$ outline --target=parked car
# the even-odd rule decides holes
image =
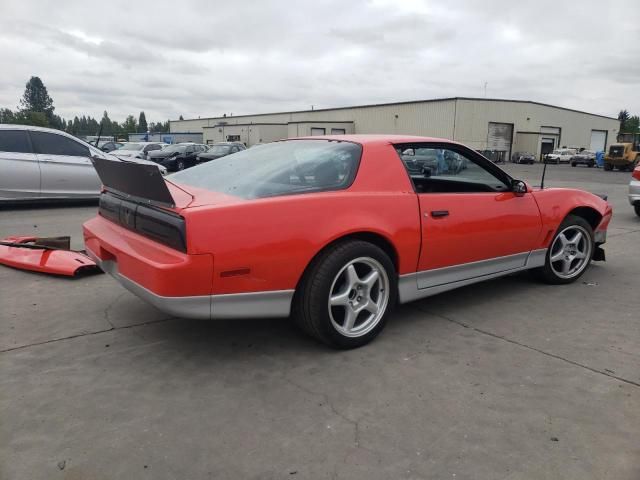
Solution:
[[[111,152],[114,155],[120,158],[129,158],[148,159],[148,152],[159,150],[168,145],[160,142],[126,142],[122,147],[115,151]]]
[[[592,151],[588,150],[584,150],[572,156],[570,163],[572,167],[576,167],[578,165],[585,165],[590,168],[594,167],[596,163],[596,153]]]
[[[240,152],[238,151],[247,150],[243,143],[229,142],[220,142],[212,145],[204,152],[197,155],[197,162],[201,163],[223,157],[230,154]]]
[[[107,192],[101,197],[100,214],[83,225],[87,253],[126,288],[162,310],[178,317],[209,318],[285,317],[291,314],[302,330],[336,348],[354,348],[368,343],[382,330],[393,306],[473,283],[528,269],[551,284],[567,284],[579,278],[593,260],[603,260],[607,228],[613,213],[610,205],[602,198],[578,189],[533,189],[472,150],[449,140],[397,135],[338,135],[279,141],[233,154],[221,162],[209,162],[172,175],[170,183],[157,176],[152,184],[127,183],[125,192],[132,200]],[[422,149],[461,160],[467,168],[441,174],[410,172],[401,156],[408,149]],[[118,212],[125,207],[135,218],[126,218]]]
[[[640,165],[635,167],[635,168],[632,174],[632,178],[630,182],[629,189],[629,200],[630,204],[634,207],[635,213],[640,217]]]
[[[90,160],[91,156],[105,157],[110,155],[79,139],[59,130],[21,125],[9,125],[1,124],[0,129],[0,202],[5,203],[21,201],[60,199],[87,199],[99,197],[101,183]]]
[[[206,146],[201,144],[187,143],[180,143],[167,146],[160,150],[152,151],[148,153],[148,159],[162,165],[170,171],[179,171],[194,166],[197,161],[197,155],[206,151]]]
[[[573,149],[556,149],[551,153],[547,154],[544,158],[544,163],[560,164],[563,163],[570,163],[571,159],[576,155],[577,151]]]
[[[98,148],[104,152],[111,152],[120,148],[124,145],[124,143],[107,140],[104,140],[99,142]],[[89,142],[92,146],[96,146],[95,141],[91,142]]]
[[[511,162],[515,163],[522,164],[534,164],[536,159],[534,155],[530,153],[526,152],[515,152],[512,156]]]

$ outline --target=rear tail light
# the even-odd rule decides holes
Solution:
[[[640,167],[636,167],[633,172],[632,175],[633,178],[637,180],[640,180]]]
[[[174,213],[156,207],[139,204],[126,200],[108,192],[103,192],[100,197],[99,214],[105,218],[125,228],[182,252],[186,252],[186,228],[184,218]]]

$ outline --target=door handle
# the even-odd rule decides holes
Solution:
[[[449,215],[449,211],[447,210],[435,210],[430,212],[432,217],[435,218],[445,217]]]

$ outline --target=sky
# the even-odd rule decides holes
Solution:
[[[215,116],[326,108],[354,105],[461,96],[531,100],[615,117],[621,108],[640,115],[640,0],[523,1],[337,0],[290,1],[280,0],[229,1],[205,0],[110,2],[78,1],[0,0],[0,107],[16,109],[28,78],[40,76],[54,101],[56,113],[66,118],[84,114],[100,117],[105,109],[113,120],[123,121],[127,115],[145,111],[147,121]]]

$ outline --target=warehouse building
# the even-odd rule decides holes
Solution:
[[[512,152],[530,152],[540,157],[556,148],[566,147],[584,148],[596,151],[603,150],[615,141],[620,122],[615,118],[529,101],[457,97],[451,98],[301,111],[191,119],[170,122],[172,133],[202,131],[204,142],[209,144],[222,141],[240,141],[249,146],[281,139],[301,136],[358,133],[406,134],[445,138],[463,143],[493,159],[510,159]]]

